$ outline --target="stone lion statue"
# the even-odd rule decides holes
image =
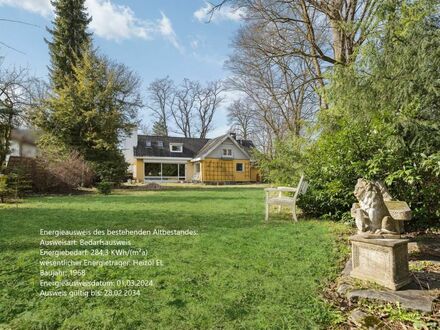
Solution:
[[[354,204],[352,210],[352,215],[354,216],[359,235],[360,234],[364,233],[383,234],[399,234],[399,228],[397,223],[391,216],[384,201],[393,199],[381,182],[373,182],[360,178],[357,182],[354,193],[355,196],[359,202]]]

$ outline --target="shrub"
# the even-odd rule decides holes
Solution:
[[[113,186],[113,183],[111,182],[103,181],[99,183],[98,182],[97,189],[100,194],[108,195],[111,194]]]
[[[21,169],[9,174],[7,182],[8,182],[8,197],[17,200],[22,197],[28,194],[32,193],[32,182],[27,172]]]
[[[101,154],[95,158],[97,159],[91,159],[90,163],[93,170],[96,175],[97,181],[106,181],[118,183],[124,182],[127,175],[128,163],[125,162],[125,158],[119,150],[108,150],[99,153]]]
[[[422,229],[440,224],[440,97],[438,89],[440,58],[440,32],[433,18],[425,15],[411,17],[416,11],[406,10],[390,17],[392,21],[385,21],[383,29],[386,33],[380,36],[381,41],[366,42],[359,51],[363,54],[360,59],[348,67],[334,66],[325,92],[330,108],[321,112],[311,146],[303,153],[301,158],[310,187],[306,195],[299,200],[299,205],[308,215],[332,217],[340,220],[349,209],[354,201],[353,190],[358,177],[385,181],[393,197],[407,202],[413,211],[414,221],[410,222],[411,229]],[[276,150],[281,153],[269,167],[272,181],[291,180],[284,174],[297,172],[295,153],[289,152],[289,145]],[[291,141],[286,141],[290,146],[294,146]]]
[[[263,181],[277,184],[291,185],[296,186],[301,175],[303,163],[302,164],[303,158],[302,149],[304,148],[305,142],[302,138],[295,136],[291,136],[281,141],[275,141],[275,152],[272,154],[265,154],[254,150],[253,156],[257,162]]]
[[[87,187],[91,185],[95,176],[89,165],[79,153],[75,151],[71,151],[60,155],[50,154],[46,152],[36,159],[37,166],[39,170],[37,174],[33,177],[33,181],[35,188],[38,192],[69,192],[79,187]]]
[[[310,185],[306,195],[301,198],[298,203],[304,212],[312,216],[326,216],[340,221],[344,213],[348,211],[355,200],[353,192],[358,178],[363,177],[369,179],[385,179],[381,177],[371,177],[368,166],[368,159],[374,155],[383,143],[384,135],[372,133],[362,125],[355,125],[334,130],[328,133],[324,132],[315,144],[308,148],[304,158],[305,166],[305,176]]]
[[[6,199],[12,199],[17,200],[24,195],[30,193],[32,190],[32,186],[31,182],[28,178],[27,174],[19,169],[12,173],[8,173],[8,175],[0,175],[0,200],[3,204]]]
[[[7,176],[3,175],[0,175],[0,200],[3,204],[6,197],[8,191],[7,180]]]

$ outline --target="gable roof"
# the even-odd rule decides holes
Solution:
[[[250,155],[252,154],[252,149],[256,148],[255,147],[253,141],[249,140],[237,140],[237,141],[246,152]]]
[[[188,158],[194,158],[199,151],[209,141],[208,139],[162,136],[138,135],[138,141],[137,146],[134,147],[134,157],[165,157]],[[183,152],[170,152],[170,145],[171,143],[182,144],[183,146]],[[147,141],[151,141],[151,146],[147,146]],[[162,148],[159,144],[160,140],[163,144]]]
[[[236,146],[238,148],[246,155],[250,158],[251,158],[249,153],[247,149],[228,133],[226,134],[218,137],[209,141],[198,153],[195,158],[199,159],[200,158],[201,159],[205,157],[210,154],[213,150],[223,143],[224,141],[228,139],[233,142]]]
[[[241,150],[250,157],[250,149],[254,147],[252,141],[246,140],[236,140],[229,134],[225,134],[214,139],[192,138],[165,136],[143,135],[138,135],[137,146],[134,147],[134,157],[163,157],[186,158],[194,159],[195,158],[203,158],[205,157],[228,138]],[[169,146],[174,143],[183,145],[183,152],[171,152]],[[147,141],[149,141],[149,145],[147,147]],[[158,145],[162,141],[162,146]]]
[[[215,146],[219,145],[224,137],[224,135],[223,135],[216,138],[210,140],[205,144],[203,148],[201,148],[195,156],[194,158],[199,158],[203,155],[208,153],[210,150],[215,148]]]

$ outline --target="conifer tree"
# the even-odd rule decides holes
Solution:
[[[92,51],[85,51],[81,60],[73,69],[73,74],[71,78],[66,78],[64,86],[60,88],[50,97],[46,99],[46,106],[35,116],[35,123],[64,145],[80,153],[90,165],[99,179],[116,182],[124,179],[127,166],[119,148],[122,136],[132,131],[136,123],[137,111],[143,106],[139,93],[140,81],[136,74],[123,65],[115,63],[103,56],[98,55]]]
[[[52,36],[52,41],[45,40],[49,46],[51,60],[51,64],[49,68],[52,87],[55,89],[63,87],[66,83],[66,79],[73,77],[74,67],[81,59],[83,51],[88,50],[91,46],[91,33],[87,33],[87,28],[91,20],[86,11],[85,0],[55,0],[51,2],[55,11],[55,18],[53,22],[53,28],[48,30]]]
[[[168,132],[167,125],[162,121],[156,121],[153,126],[152,131],[153,131],[153,135],[164,136],[168,136]]]
[[[93,49],[92,36],[87,31],[87,27],[91,20],[86,11],[85,0],[52,0],[56,15],[51,32],[53,40],[48,42],[51,59],[50,75],[52,87],[51,94],[46,100],[45,105],[34,114],[34,123],[46,133],[41,140],[49,142],[56,141],[71,150],[79,153],[91,166],[98,179],[117,182],[125,178],[127,165],[119,148],[120,138],[125,133],[131,132],[136,122],[136,115],[142,104],[139,94],[140,80],[133,72],[123,65],[115,63],[100,55]]]

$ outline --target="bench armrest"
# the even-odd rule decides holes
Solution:
[[[278,187],[277,189],[278,191],[287,192],[296,192],[297,190],[297,188],[285,187]]]

